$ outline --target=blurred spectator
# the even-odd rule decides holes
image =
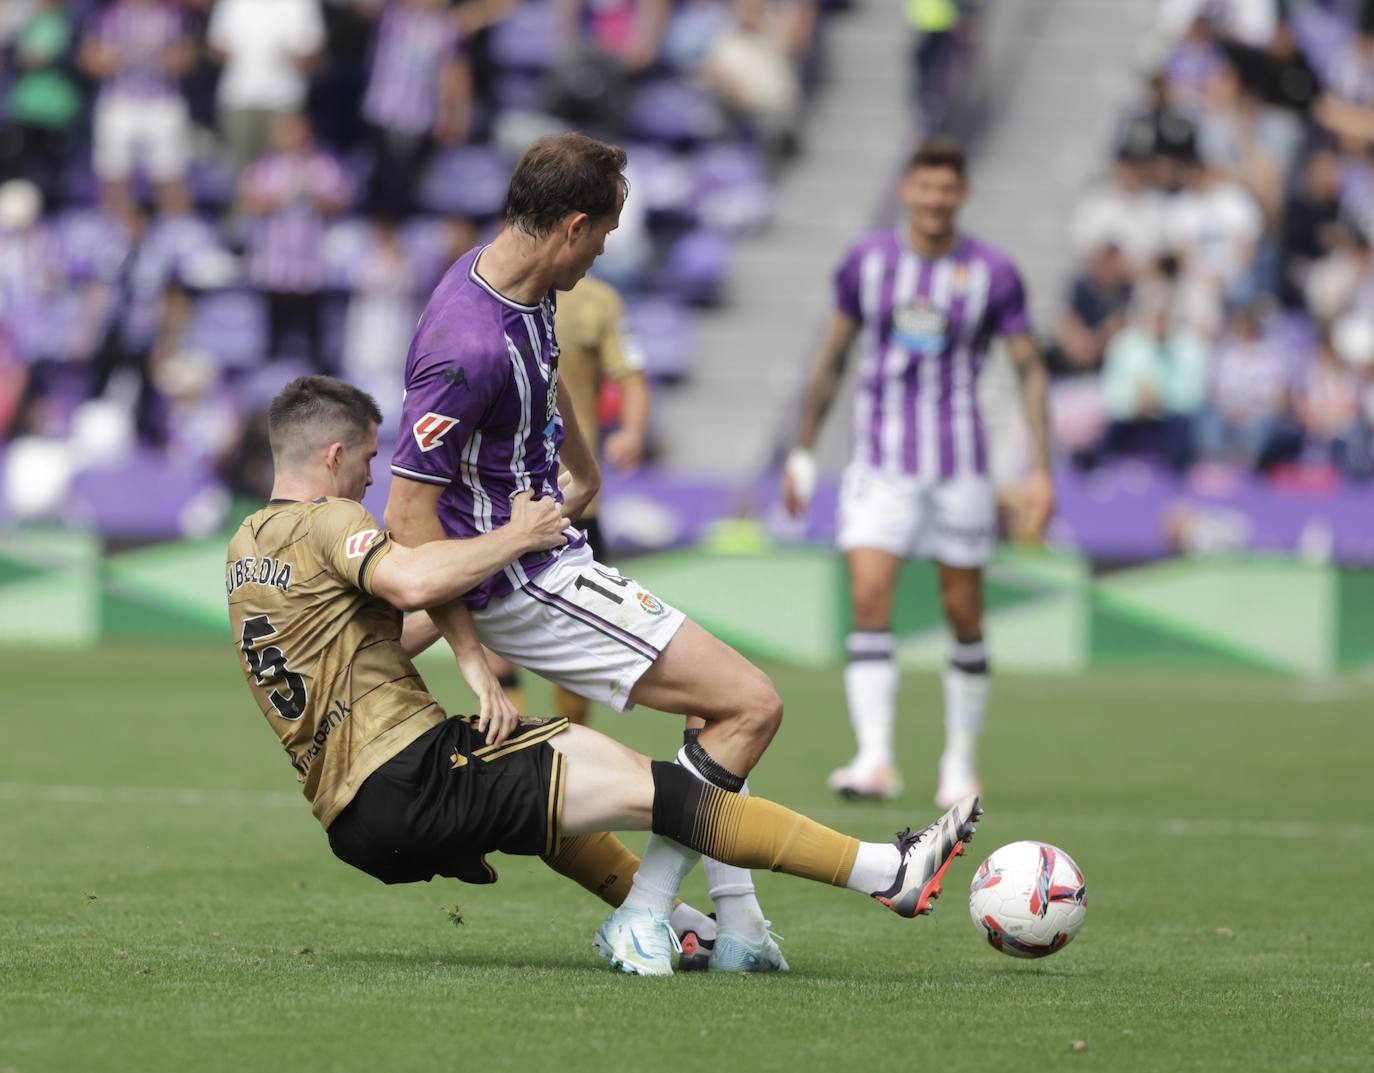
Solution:
[[[1148,184],[1147,166],[1142,157],[1129,150],[1122,150],[1106,180],[1089,191],[1075,208],[1070,226],[1074,248],[1081,260],[1096,250],[1112,245],[1121,250],[1131,271],[1145,271],[1151,266],[1161,249],[1165,200],[1161,193]]]
[[[0,180],[25,176],[47,192],[50,205],[58,203],[62,170],[82,104],[80,92],[68,69],[74,46],[75,25],[61,0],[44,0],[19,28],[13,47],[13,64],[17,72],[9,87],[0,119]]]
[[[1263,334],[1257,313],[1252,306],[1237,305],[1227,318],[1227,331],[1218,344],[1213,355],[1207,406],[1197,420],[1197,445],[1203,457],[1249,468],[1261,467],[1272,461],[1283,430],[1282,423],[1288,413],[1294,374],[1286,354],[1276,342]]]
[[[45,330],[52,301],[63,284],[58,246],[43,219],[43,197],[28,179],[12,179],[0,187],[0,328],[4,328],[7,348],[27,363],[50,355],[50,334]]]
[[[1315,70],[1299,45],[1290,23],[1282,20],[1276,28],[1272,39],[1264,49],[1232,48],[1230,55],[1246,86],[1264,101],[1305,118],[1309,113],[1322,87]]]
[[[912,54],[912,84],[913,98],[919,112],[924,134],[930,136],[944,131],[957,88],[961,68],[967,61],[975,26],[977,0],[906,0],[907,19],[916,36]]]
[[[221,133],[235,173],[263,154],[267,146],[271,122],[278,114],[300,112],[306,103],[309,73],[314,69],[324,46],[324,26],[318,0],[216,0],[208,28],[208,44],[212,57],[224,65],[218,85],[218,107]]]
[[[317,370],[328,371],[330,365],[323,350],[322,293],[325,283],[325,265],[321,251],[325,220],[346,208],[350,197],[349,181],[340,163],[330,154],[314,146],[309,122],[301,115],[278,116],[272,127],[272,152],[246,168],[240,181],[240,207],[251,218],[248,248],[248,279],[266,295],[269,311],[270,356],[284,356],[289,331],[296,327],[304,333],[308,359]]]
[[[1359,307],[1374,308],[1374,255],[1367,240],[1357,230],[1338,225],[1332,232],[1332,244],[1329,254],[1312,265],[1305,279],[1305,295],[1309,310],[1319,323],[1330,323],[1346,311]]]
[[[93,18],[82,45],[81,58],[85,71],[101,84],[94,109],[93,152],[95,173],[102,182],[110,211],[120,213],[131,211],[129,180],[137,168],[165,191],[181,183],[190,159],[190,127],[187,106],[177,82],[195,62],[195,51],[182,11],[168,0],[116,0]]]
[[[236,444],[239,436],[239,415],[231,397],[222,388],[223,373],[212,356],[187,347],[183,336],[169,332],[162,342],[153,364],[154,385],[163,404],[162,427],[165,444],[170,454],[184,464],[201,464],[212,470],[224,465]],[[186,298],[183,324],[189,321],[190,305]]]
[[[462,50],[460,24],[443,0],[390,0],[382,16],[362,109],[374,153],[373,172],[367,195],[367,208],[374,215],[396,220],[414,211],[414,189],[420,173],[434,146],[452,147],[465,141],[472,122],[472,73]]]
[[[1120,248],[1110,243],[1098,248],[1090,254],[1085,266],[1071,285],[1068,306],[1061,313],[1055,327],[1054,345],[1046,354],[1053,373],[1075,373],[1095,371],[1100,367],[1108,343],[1123,325],[1125,312],[1131,298],[1132,286],[1129,268]]]
[[[1371,432],[1361,413],[1360,401],[1361,379],[1336,353],[1329,338],[1322,338],[1316,350],[1315,359],[1302,378],[1295,393],[1294,408],[1305,442],[1307,460],[1327,463],[1353,477],[1366,477],[1374,468],[1374,460],[1371,456]]]
[[[1263,104],[1243,85],[1237,68],[1228,61],[1213,72],[1206,86],[1208,105],[1199,121],[1198,140],[1199,155],[1207,166],[1229,179],[1244,186],[1256,199],[1268,220],[1276,219],[1281,211],[1284,185],[1302,138],[1301,126],[1291,114]]]
[[[1154,457],[1177,471],[1187,466],[1192,456],[1192,424],[1206,399],[1208,354],[1205,341],[1190,328],[1172,323],[1168,310],[1158,295],[1142,303],[1130,326],[1115,337],[1108,348],[1103,368],[1102,390],[1110,421],[1104,445],[1104,453]]]
[[[1253,270],[1255,254],[1264,229],[1263,217],[1256,200],[1245,188],[1194,161],[1184,166],[1184,188],[1169,199],[1164,211],[1164,231],[1167,242],[1182,258],[1184,286],[1196,288],[1199,302],[1193,327],[1210,334],[1219,320],[1222,301],[1249,301],[1255,296],[1259,283]]]
[[[371,246],[353,281],[353,292],[347,312],[342,360],[342,373],[345,378],[369,389],[375,385],[388,394],[402,375],[410,342],[419,313],[416,275],[406,248],[394,225],[379,223],[372,228]]]
[[[1193,20],[1171,50],[1164,63],[1162,72],[1170,105],[1188,113],[1200,113],[1206,107],[1206,87],[1210,78],[1225,62],[1225,53],[1216,39],[1207,20],[1200,17]]]
[[[1128,114],[1117,136],[1118,159],[1134,162],[1139,166],[1156,159],[1155,171],[1159,171],[1159,163],[1192,158],[1197,154],[1197,133],[1193,119],[1169,103],[1166,80],[1162,74],[1157,73],[1150,78],[1148,100],[1143,106]],[[1167,176],[1156,175],[1156,182],[1167,184]]]
[[[1286,307],[1301,307],[1304,301],[1303,290],[1310,266],[1329,253],[1340,241],[1339,230],[1340,158],[1330,150],[1320,149],[1309,156],[1297,182],[1290,187],[1283,210],[1279,238],[1281,254],[1279,298]]]
[[[733,0],[734,23],[716,36],[700,70],[701,78],[718,94],[725,105],[747,122],[775,159],[787,153],[794,144],[801,100],[801,87],[798,72],[788,51],[790,25],[785,11],[780,11],[767,0]]]
[[[1279,20],[1279,0],[1162,0],[1159,10],[1159,25],[1170,38],[1185,36],[1198,22],[1203,22],[1222,39],[1262,49],[1272,40]]]
[[[565,42],[571,51],[583,45],[616,59],[630,72],[641,72],[652,66],[658,57],[672,10],[671,0],[555,0]]]

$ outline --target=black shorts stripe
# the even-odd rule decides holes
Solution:
[[[536,586],[532,582],[521,586],[522,590],[538,601],[562,612],[621,644],[652,662],[657,661],[662,651],[644,640],[619,628],[591,612]]]

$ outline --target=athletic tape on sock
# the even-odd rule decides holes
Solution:
[[[987,674],[989,669],[988,655],[985,642],[980,638],[978,641],[965,643],[956,641],[952,644],[949,663],[952,668],[971,674]]]

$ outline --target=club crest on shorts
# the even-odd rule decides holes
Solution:
[[[457,419],[433,412],[426,412],[412,427],[414,438],[421,452],[428,452],[442,446],[444,435],[459,423]]]
[[[638,591],[635,596],[643,610],[649,614],[657,616],[664,614],[665,610],[664,604],[650,593],[643,591]]]
[[[367,529],[351,535],[346,539],[346,557],[350,559],[362,557],[377,541],[380,535],[379,531],[375,529]]]

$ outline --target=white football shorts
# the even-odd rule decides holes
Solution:
[[[564,552],[553,565],[508,596],[491,601],[485,609],[471,611],[480,638],[488,648],[521,667],[582,696],[622,712],[630,709],[629,693],[684,623],[686,616],[616,570],[598,563],[587,546]]]
[[[983,567],[993,558],[997,539],[997,501],[994,485],[987,475],[971,474],[933,480],[883,472],[862,464],[850,464],[843,474],[838,511],[838,547],[843,553],[859,548],[876,548],[904,558],[931,560],[955,567]]]

